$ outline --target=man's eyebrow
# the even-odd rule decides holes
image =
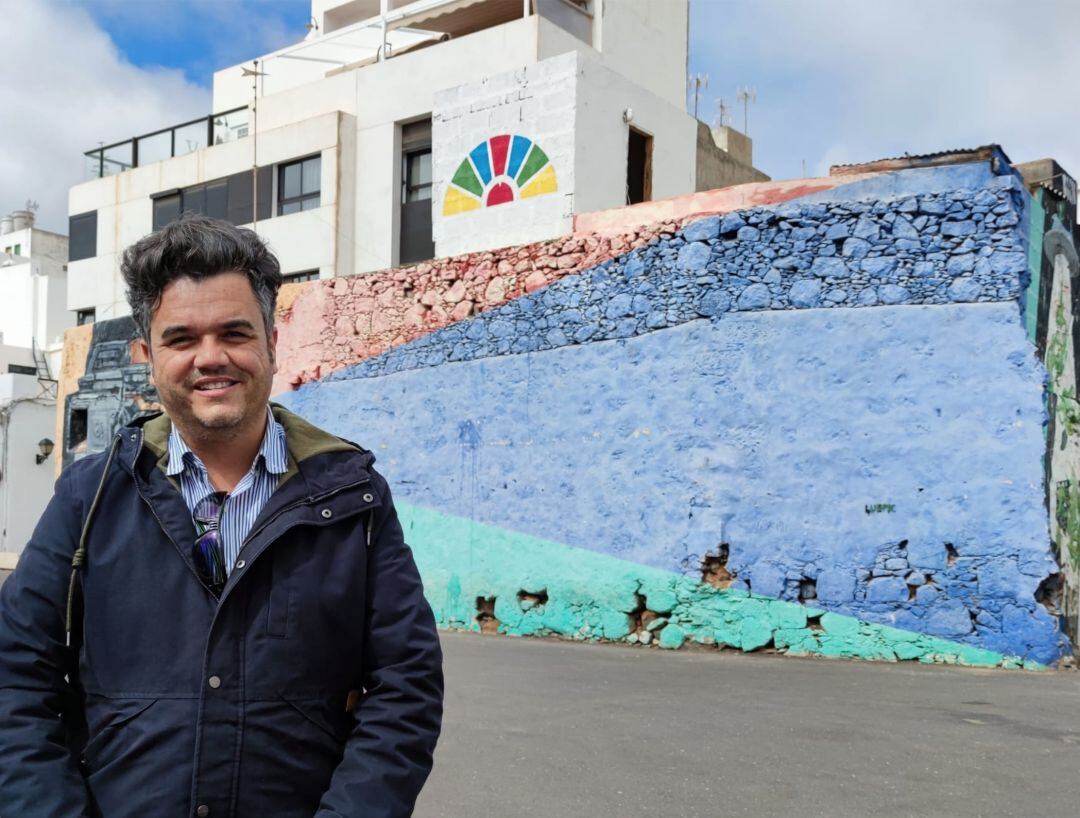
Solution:
[[[254,331],[255,327],[251,322],[245,319],[234,319],[222,323],[218,328],[219,331],[225,331],[237,329],[245,329]],[[166,328],[161,334],[162,340],[167,340],[172,337],[191,333],[192,331],[190,327],[186,325],[173,325]]]

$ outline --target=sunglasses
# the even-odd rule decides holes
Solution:
[[[228,494],[224,492],[214,492],[199,502],[193,513],[193,517],[201,532],[193,546],[192,555],[195,566],[201,578],[216,595],[220,595],[228,578],[226,568],[220,530],[220,523]]]

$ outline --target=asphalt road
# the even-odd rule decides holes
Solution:
[[[433,773],[419,801],[416,818],[497,818],[523,816],[610,818],[636,816],[926,816],[1017,816],[1074,814],[1080,803],[1080,673],[1069,671],[1038,673],[865,663],[714,652],[663,652],[652,649],[443,633],[447,684],[446,715]]]
[[[1074,814],[1080,803],[1080,672],[1012,672],[703,652],[664,652],[654,649],[442,633],[447,682],[446,715],[433,773],[418,803],[415,818],[589,818],[762,816],[856,818],[875,815],[953,818]]]

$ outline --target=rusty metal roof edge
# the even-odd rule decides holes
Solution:
[[[979,161],[988,161],[996,157],[1000,158],[1011,167],[1012,162],[998,144],[992,143],[981,147],[945,150],[931,153],[907,155],[879,159],[868,162],[834,165],[830,167],[829,176],[842,176],[860,173],[933,167]]]

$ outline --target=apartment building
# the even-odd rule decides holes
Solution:
[[[729,130],[716,134],[685,112],[688,0],[312,0],[308,37],[288,47],[214,73],[213,114],[86,152],[88,179],[69,194],[71,247],[68,309],[102,320],[127,314],[118,256],[128,244],[186,211],[201,212],[253,227],[271,243],[290,281],[363,273],[444,256],[555,237],[571,231],[575,214],[767,178],[751,166],[748,142]]]

